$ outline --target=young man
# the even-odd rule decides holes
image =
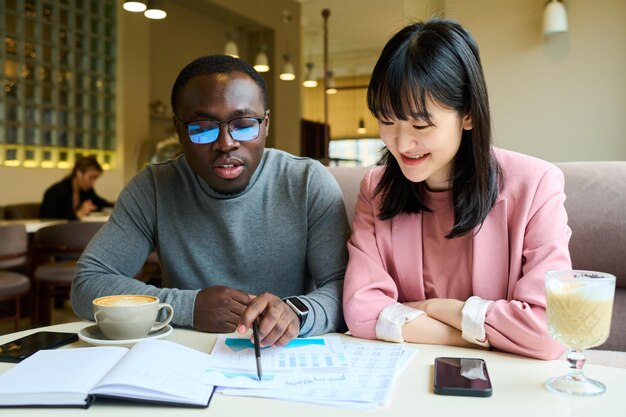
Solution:
[[[117,293],[152,294],[175,307],[173,323],[209,332],[245,332],[257,317],[262,345],[283,345],[295,337],[315,335],[342,329],[344,325],[341,310],[342,287],[347,257],[345,245],[349,230],[340,189],[326,169],[317,162],[264,147],[270,120],[265,82],[250,65],[238,59],[220,55],[199,58],[182,69],[173,87],[171,99],[173,119],[184,153],[176,159],[144,168],[122,191],[110,220],[93,240],[79,262],[72,290],[72,302],[75,310],[83,317],[92,319],[91,301],[98,296]],[[163,274],[163,289],[157,288],[132,279],[152,249],[158,252]]]

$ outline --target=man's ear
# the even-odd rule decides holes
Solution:
[[[463,130],[471,130],[473,126],[472,124],[472,120],[470,114],[468,113],[463,117],[462,124]]]
[[[265,124],[265,135],[267,136],[269,134],[270,118],[270,114],[269,110],[266,111],[267,119],[267,120]]]

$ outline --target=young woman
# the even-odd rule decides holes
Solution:
[[[344,312],[349,329],[354,336],[373,339],[462,346],[489,347],[533,357],[551,359],[559,356],[564,348],[548,336],[546,323],[544,273],[552,269],[572,269],[567,245],[571,234],[564,206],[563,175],[555,166],[536,158],[495,148],[491,145],[491,126],[487,92],[477,46],[471,35],[459,24],[449,20],[440,19],[410,25],[399,32],[387,43],[374,69],[367,94],[368,108],[378,120],[380,135],[386,147],[381,166],[370,171],[362,181],[353,224],[353,235],[348,245],[350,257],[345,279]]]
[[[113,204],[98,196],[93,188],[96,182],[102,174],[103,170],[95,156],[85,156],[76,161],[71,173],[62,180],[49,187],[44,194],[43,202],[40,208],[40,218],[58,218],[70,220],[76,220],[86,216],[93,211],[101,210],[104,207],[112,207]]]

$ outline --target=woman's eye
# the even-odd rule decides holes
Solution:
[[[380,120],[380,123],[386,126],[389,126],[395,124],[393,123],[395,122],[391,121]]]
[[[418,130],[422,130],[426,129],[430,127],[429,125],[413,125],[413,129],[414,128]]]

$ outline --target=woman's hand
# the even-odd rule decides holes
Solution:
[[[76,215],[78,219],[81,219],[97,209],[97,206],[90,200],[85,200],[79,207],[76,211]]]

